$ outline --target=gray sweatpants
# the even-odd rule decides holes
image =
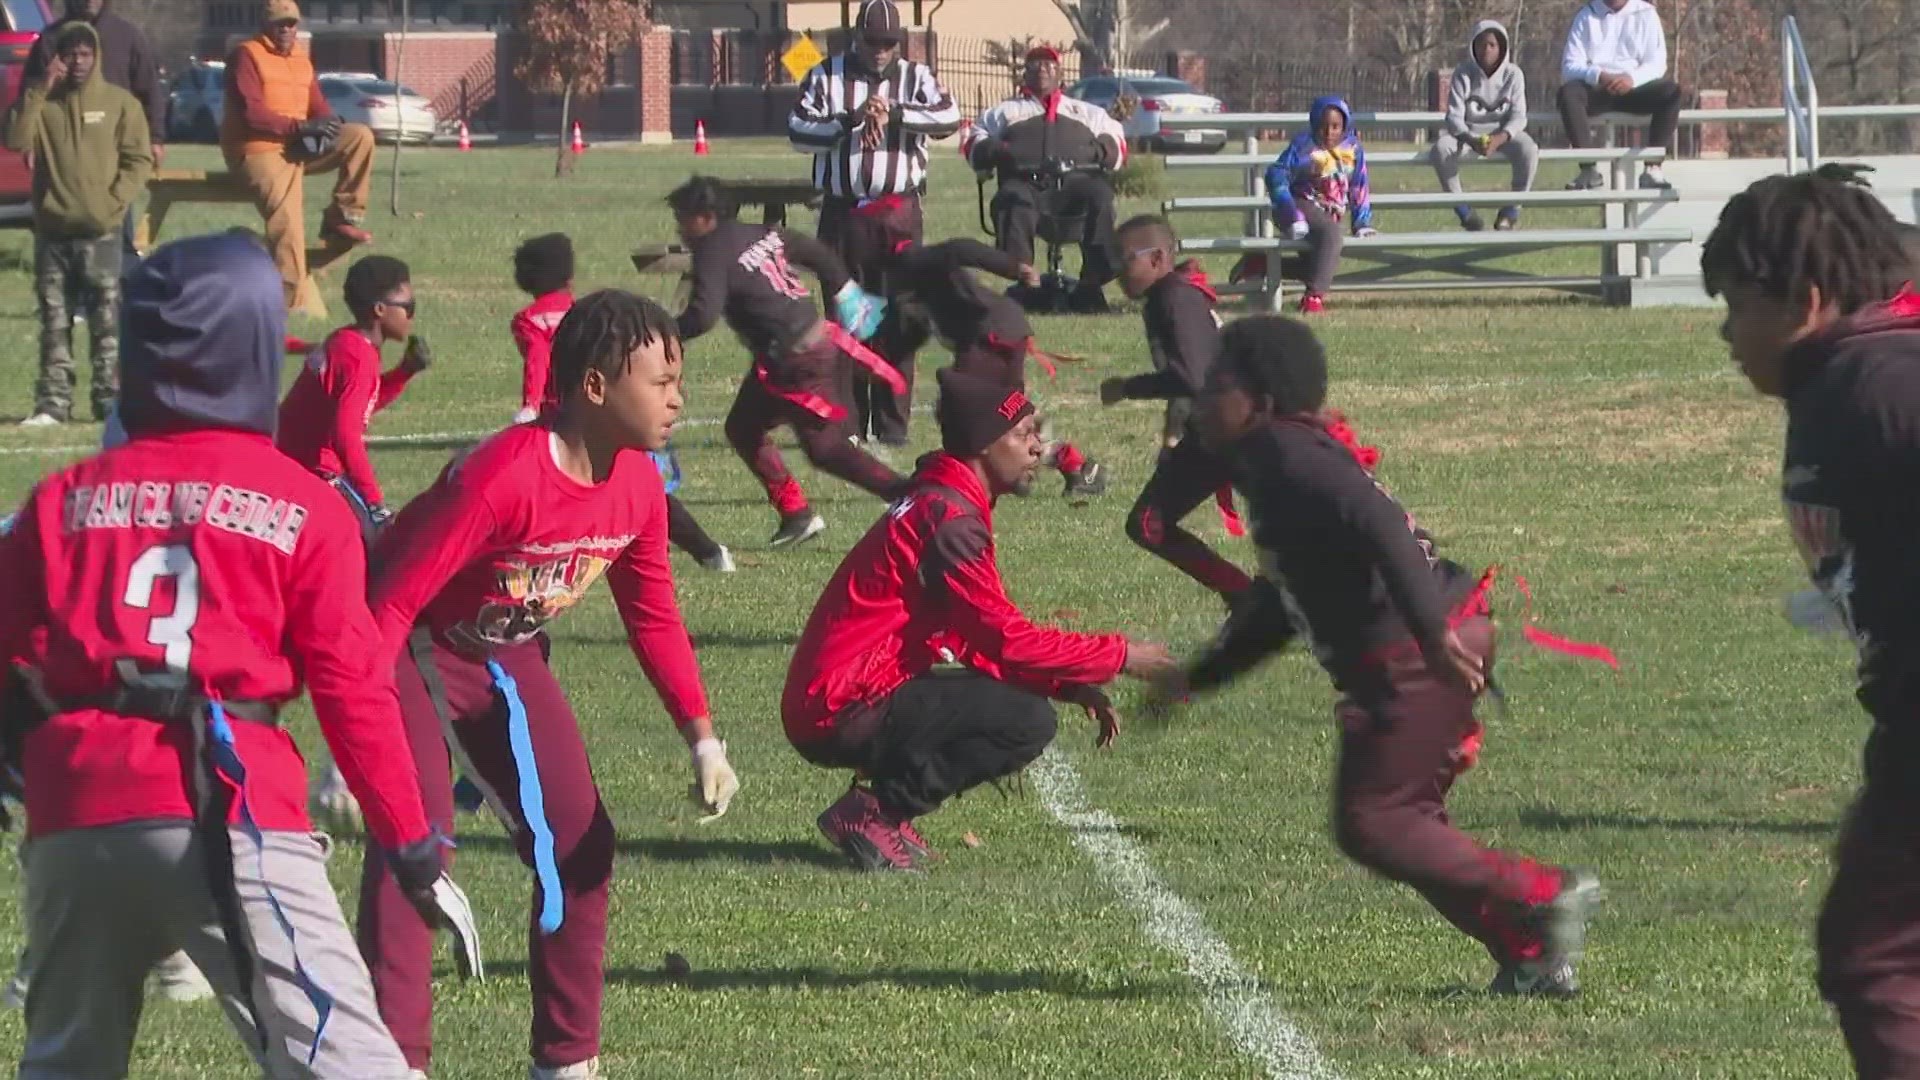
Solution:
[[[370,979],[325,871],[331,843],[323,834],[268,832],[263,855],[244,834],[233,833],[235,879],[255,965],[251,999],[269,1036],[265,1054],[241,993],[233,958],[208,887],[199,843],[188,823],[170,820],[73,830],[36,838],[26,847],[28,945],[35,957],[26,1008],[27,1035],[19,1080],[114,1080],[126,1076],[148,971],[157,960],[180,947],[189,954],[214,987],[231,1022],[267,1078],[405,1080],[407,1067],[377,1010]],[[312,980],[334,998],[332,1011],[311,1067],[306,1060],[314,1041],[315,1009],[296,981],[291,941],[266,900],[262,867],[297,939],[299,959]]]
[[[1450,132],[1442,132],[1437,137],[1428,156],[1444,189],[1456,194],[1463,191],[1459,176],[1460,163],[1470,157],[1475,158],[1480,156],[1477,150]],[[1511,162],[1511,191],[1528,192],[1534,183],[1538,166],[1538,146],[1527,132],[1523,131],[1517,133],[1495,153]]]
[[[1302,199],[1297,205],[1309,227],[1307,241],[1311,249],[1294,262],[1308,294],[1324,296],[1329,290],[1340,263],[1347,223],[1344,218],[1336,218],[1310,201]]]

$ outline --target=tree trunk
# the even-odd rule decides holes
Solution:
[[[395,87],[395,103],[399,124],[395,140],[390,180],[390,213],[397,217],[400,212],[400,166],[401,148],[406,136],[402,78],[408,28],[410,21],[410,0],[402,0],[399,42],[395,54],[394,65],[390,78]]]
[[[563,90],[560,130],[557,146],[555,178],[570,176],[572,171],[571,149],[569,137],[573,88],[570,81]]]

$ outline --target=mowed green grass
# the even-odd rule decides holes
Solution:
[[[1811,984],[1810,925],[1828,874],[1825,852],[1851,784],[1863,723],[1850,698],[1846,644],[1790,630],[1779,601],[1802,580],[1774,496],[1780,418],[1728,370],[1713,311],[1623,311],[1556,296],[1465,294],[1342,301],[1320,325],[1333,358],[1334,400],[1385,453],[1382,476],[1457,560],[1501,563],[1531,578],[1546,625],[1617,649],[1621,673],[1526,650],[1510,617],[1502,676],[1513,702],[1453,802],[1457,819],[1488,842],[1599,870],[1611,894],[1583,972],[1587,995],[1566,1005],[1487,999],[1488,959],[1405,891],[1344,862],[1325,833],[1333,736],[1328,681],[1305,657],[1288,656],[1161,730],[1129,729],[1113,752],[1093,753],[1089,724],[1066,714],[1059,748],[1082,773],[1092,802],[1123,820],[1169,887],[1190,902],[1346,1077],[1780,1077],[1841,1075],[1845,1055]],[[684,498],[741,562],[734,576],[707,574],[676,554],[682,604],[743,788],[731,815],[700,828],[686,800],[686,754],[629,653],[609,603],[587,603],[556,626],[556,665],[578,708],[621,836],[608,961],[605,1062],[620,1077],[1255,1077],[1172,955],[1159,951],[1035,797],[976,791],[924,822],[946,859],[926,878],[861,877],[841,870],[811,824],[846,780],[804,764],[783,740],[776,708],[787,656],[820,587],[881,507],[836,482],[800,472],[831,527],[819,541],[792,553],[764,549],[775,519],[716,427],[748,360],[719,332],[690,350]],[[634,274],[628,249],[671,238],[659,196],[696,167],[734,176],[797,176],[806,162],[775,142],[722,142],[705,162],[676,150],[593,149],[570,181],[551,180],[551,155],[537,150],[407,152],[401,215],[387,216],[383,155],[375,249],[408,259],[438,364],[373,424],[376,436],[491,431],[517,407],[518,363],[505,326],[517,306],[507,256],[521,238],[565,229],[580,248],[579,286],[671,291],[671,282]],[[1153,462],[1156,409],[1097,407],[1098,379],[1147,367],[1137,313],[1039,321],[1044,345],[1099,358],[1037,385],[1066,434],[1115,467],[1115,491],[1077,510],[1047,491],[998,512],[1000,562],[1015,596],[1037,617],[1198,645],[1216,626],[1217,602],[1124,539],[1121,518]],[[491,979],[461,986],[442,957],[436,1078],[511,1077],[524,1070],[528,1008],[525,919],[532,884],[490,820],[465,818],[457,875],[481,911]],[[244,1056],[214,1006],[152,1005],[133,1069],[142,1077],[244,1076]],[[26,270],[0,270],[0,417],[29,408],[37,332]],[[0,434],[0,494],[11,500],[98,435],[95,426]],[[931,235],[975,232],[972,180],[944,149],[928,204]],[[397,503],[427,485],[452,449],[443,443],[378,448],[375,464]],[[242,207],[180,207],[169,234],[247,222]],[[332,868],[350,912],[361,852],[346,842]],[[1252,556],[1204,509],[1194,521],[1245,564]],[[16,907],[0,903],[0,953],[21,941]],[[17,1055],[22,1022],[0,1015],[0,1061]],[[695,973],[685,986],[661,972],[664,952],[683,952]],[[1382,186],[1430,184],[1424,170],[1381,169]],[[1394,216],[1388,228],[1441,227],[1446,213]],[[0,261],[28,259],[26,236],[0,235]],[[13,862],[0,859],[0,896],[13,894]],[[917,450],[936,442],[925,417],[913,429]],[[304,710],[296,722],[305,745],[320,742]],[[174,163],[212,162],[211,153],[179,149]],[[1232,172],[1200,190],[1232,191]]]

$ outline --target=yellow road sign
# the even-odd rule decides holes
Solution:
[[[788,50],[781,56],[781,62],[787,71],[796,82],[802,80],[810,70],[824,60],[825,56],[815,44],[809,33],[804,35]]]

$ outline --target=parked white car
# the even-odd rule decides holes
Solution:
[[[370,73],[325,72],[316,77],[322,92],[334,113],[343,121],[362,124],[370,128],[378,140],[393,141],[402,138],[410,142],[430,142],[439,129],[439,119],[428,99],[412,90]]]
[[[1110,109],[1122,93],[1139,98],[1138,108],[1122,123],[1125,133],[1132,144],[1166,152],[1181,150],[1219,151],[1227,142],[1227,132],[1223,129],[1188,129],[1161,131],[1162,116],[1219,113],[1224,111],[1224,103],[1217,98],[1199,92],[1183,80],[1163,76],[1135,77],[1106,75],[1084,79],[1070,86],[1065,92],[1070,96]]]

